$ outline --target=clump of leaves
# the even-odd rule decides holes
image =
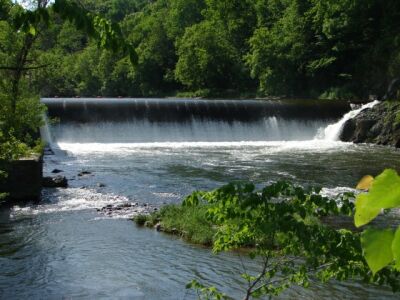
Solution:
[[[322,196],[317,189],[305,189],[283,182],[279,182],[268,186],[261,190],[256,190],[254,185],[249,183],[232,183],[210,192],[195,192],[184,200],[184,205],[193,206],[208,204],[207,219],[217,226],[217,230],[212,249],[217,252],[235,249],[251,244],[255,246],[249,255],[253,259],[257,257],[263,262],[260,273],[256,275],[248,274],[241,275],[248,283],[244,299],[266,295],[277,295],[293,284],[308,287],[312,277],[324,282],[331,279],[344,280],[351,278],[361,278],[368,282],[390,285],[395,290],[399,289],[398,277],[400,273],[386,269],[374,275],[370,271],[366,262],[363,258],[359,234],[345,229],[336,229],[326,225],[319,221],[325,216],[352,216],[354,207],[352,200],[353,194],[343,194],[336,199],[332,199]],[[197,288],[193,284],[189,287]]]
[[[373,220],[385,209],[400,208],[400,177],[395,170],[388,169],[378,176],[372,183],[368,193],[361,194],[357,197],[356,201],[355,226],[360,227],[368,224]],[[369,266],[374,274],[388,266],[400,272],[400,225],[397,230],[390,228],[378,229],[371,226],[364,230],[361,236],[361,242],[364,254]]]

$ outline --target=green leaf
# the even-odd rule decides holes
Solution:
[[[29,28],[29,33],[33,36],[37,35],[36,34],[36,28],[32,25],[30,23]]]
[[[400,270],[400,228],[399,226],[396,232],[393,240],[392,247],[392,251],[395,261],[395,267],[399,272]]]
[[[372,184],[370,191],[366,194],[361,194],[357,197],[356,202],[355,225],[359,227],[367,224],[377,216],[382,209],[388,209],[400,206],[400,177],[395,170],[388,169],[376,178]]]
[[[392,262],[393,258],[392,245],[394,237],[394,232],[390,229],[383,230],[375,229],[367,229],[362,233],[361,238],[361,244],[364,252],[364,256],[370,268],[374,274]]]

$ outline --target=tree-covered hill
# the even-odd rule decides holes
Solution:
[[[371,95],[383,96],[392,80],[400,76],[400,1],[362,0],[154,0],[109,0],[105,1],[81,0],[82,4],[89,10],[100,14],[120,24],[129,41],[135,47],[138,57],[137,65],[132,65],[128,56],[118,55],[98,48],[95,41],[89,39],[71,24],[60,20],[40,37],[40,43],[36,50],[41,64],[50,66],[34,71],[31,80],[43,96],[152,96],[173,95],[179,92],[188,92],[197,96],[256,93],[260,96],[271,95],[297,97],[346,98],[365,98]]]

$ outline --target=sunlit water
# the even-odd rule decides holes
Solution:
[[[67,124],[52,129],[55,141],[56,155],[46,157],[46,175],[56,168],[69,178],[71,188],[65,189],[45,190],[41,204],[18,206],[2,212],[0,218],[0,299],[36,298],[41,299],[84,298],[97,299],[195,299],[196,295],[185,289],[185,283],[195,278],[207,284],[215,285],[234,298],[241,300],[245,286],[239,275],[245,270],[256,273],[259,266],[257,261],[252,261],[233,253],[214,255],[207,249],[188,244],[176,238],[147,229],[141,229],[128,219],[108,218],[97,213],[96,208],[130,201],[160,205],[167,203],[179,203],[183,197],[194,190],[215,188],[233,180],[250,180],[261,186],[280,179],[287,180],[303,185],[317,185],[332,193],[351,189],[364,174],[377,175],[383,168],[390,167],[400,169],[400,152],[394,149],[368,145],[359,145],[319,139],[278,141],[264,140],[242,141],[216,140],[178,141],[165,134],[163,141],[155,142],[148,140],[110,143],[102,140],[111,138],[107,130],[102,137],[100,130],[92,137],[88,131],[84,136],[79,128],[75,131],[83,140],[74,141],[67,137],[71,132],[71,126]],[[281,299],[397,299],[390,291],[384,288],[365,285],[358,282],[331,282],[326,284],[314,283],[310,289],[294,287],[282,294]],[[118,141],[123,139],[124,134],[118,124],[112,132]],[[309,128],[316,128],[306,134],[317,136],[318,129],[314,122]],[[92,174],[80,177],[76,175],[83,170],[89,170]],[[99,188],[97,183],[104,183],[105,187]]]

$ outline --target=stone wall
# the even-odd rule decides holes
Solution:
[[[8,175],[7,179],[0,183],[0,191],[3,192],[9,193],[10,200],[19,201],[36,201],[40,199],[42,186],[43,166],[43,160],[41,155],[35,155],[35,156],[24,158],[8,163],[4,167],[7,171]]]

